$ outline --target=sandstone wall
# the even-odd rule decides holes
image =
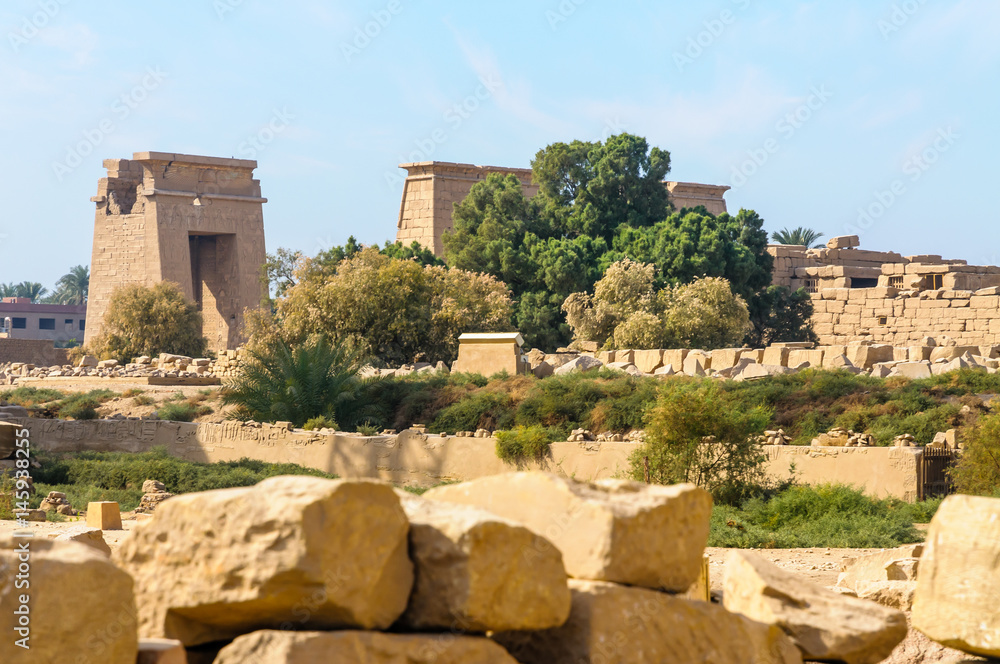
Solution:
[[[941,290],[920,292],[919,296],[901,297],[897,288],[877,288],[853,289],[846,288],[824,289],[813,295],[814,313],[812,320],[815,331],[823,345],[846,344],[863,337],[874,342],[902,346],[918,345],[923,338],[947,335],[961,345],[991,345],[1000,343],[1000,295],[975,295],[973,291]]]
[[[12,338],[0,338],[0,364],[15,362],[45,366],[63,365],[68,362],[67,349],[56,349],[51,340],[36,340]]]
[[[204,424],[133,420],[72,421],[29,419],[23,421],[29,430],[32,450],[55,452],[105,451],[139,452],[164,445],[173,456],[199,462],[229,461],[250,458],[270,462],[291,462],[347,477],[377,478],[408,485],[428,487],[444,481],[464,481],[513,470],[495,456],[495,439],[425,435],[412,430],[400,434],[366,437],[354,434],[302,432],[275,425],[248,426],[240,423]],[[793,462],[800,482],[808,484],[839,482],[856,485],[875,497],[894,496],[912,501],[917,495],[920,448],[823,448],[788,446],[766,446],[769,462],[769,474],[782,480],[788,477]],[[585,481],[626,476],[629,469],[629,456],[640,446],[635,442],[553,442],[549,460],[527,464],[521,469],[544,469]]]

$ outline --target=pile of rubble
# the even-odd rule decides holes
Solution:
[[[93,356],[85,356],[75,365],[40,367],[23,363],[8,363],[0,366],[0,379],[6,378],[10,384],[20,377],[43,378],[70,377],[113,378],[155,377],[164,378],[193,378],[197,377],[220,378],[234,375],[245,357],[243,349],[221,351],[213,358],[194,358],[164,353],[155,358],[144,356],[137,357],[130,363],[122,365],[116,360],[100,360]]]
[[[152,514],[162,502],[174,496],[174,494],[167,491],[165,485],[161,482],[154,480],[145,480],[142,489],[144,494],[140,500],[140,504],[133,512],[137,514]]]
[[[913,625],[942,644],[974,654],[1000,656],[1000,619],[994,600],[1000,592],[1000,499],[948,497],[933,520],[926,545],[864,558],[846,567],[835,590],[818,587],[747,552],[733,551],[727,563],[722,607],[684,593],[705,580],[704,552],[711,511],[710,495],[693,485],[653,486],[617,480],[582,483],[543,472],[505,474],[436,488],[417,498],[375,481],[272,477],[255,486],[175,496],[127,535],[111,559],[81,541],[31,541],[32,597],[52,599],[51,611],[32,611],[32,656],[39,661],[61,660],[68,651],[81,663],[134,664],[139,652],[186,648],[202,662],[276,664],[319,661],[454,663],[686,662],[796,664],[809,660],[873,664],[887,657],[907,634],[906,606],[912,593]],[[16,569],[16,539],[0,537],[0,589]],[[0,641],[0,661],[18,661],[13,638]],[[17,594],[0,592],[0,614],[14,615]],[[64,602],[65,588],[73,589],[73,603]]]
[[[811,441],[811,446],[830,447],[870,447],[875,446],[875,439],[871,434],[865,433],[860,433],[840,427],[834,427],[826,433],[820,434]]]

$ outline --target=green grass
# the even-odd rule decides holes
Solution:
[[[35,507],[49,491],[63,491],[75,509],[85,509],[88,502],[106,500],[118,502],[123,512],[136,508],[142,495],[142,483],[149,478],[164,482],[168,491],[175,493],[184,493],[241,486],[251,486],[268,477],[280,475],[305,475],[332,478],[337,476],[293,464],[273,464],[247,459],[232,462],[202,463],[183,460],[170,456],[164,448],[155,448],[149,452],[137,453],[109,453],[85,452],[65,457],[44,453],[38,454],[41,467],[33,472],[36,487]]]
[[[156,412],[157,417],[162,420],[182,422],[191,422],[198,417],[212,412],[212,408],[208,406],[193,404],[188,401],[169,401],[162,404]]]
[[[923,541],[924,537],[912,524],[928,522],[940,503],[940,499],[911,504],[895,499],[876,500],[853,488],[841,485],[823,485],[814,487],[794,486],[768,498],[752,498],[738,507],[718,505],[713,508],[708,546],[740,548],[798,548],[819,547],[842,548],[887,548]]]

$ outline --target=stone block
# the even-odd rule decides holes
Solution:
[[[4,632],[0,642],[0,663],[38,663],[72,662],[76,664],[135,664],[137,655],[136,604],[133,594],[133,582],[128,574],[114,565],[106,556],[83,544],[39,538],[25,539],[0,535],[0,628]],[[30,587],[15,588],[15,576],[23,561],[23,545],[29,549]],[[30,626],[20,634],[19,616],[14,611],[24,604],[20,598],[29,596]],[[15,641],[30,636],[26,643],[31,650],[20,648]]]
[[[675,373],[682,373],[684,366],[684,361],[689,351],[686,349],[672,349],[663,351],[663,360],[664,366],[671,366]]]
[[[554,370],[554,375],[564,375],[574,373],[596,370],[605,365],[600,360],[585,355],[581,355],[565,363]]]
[[[902,611],[911,611],[916,585],[914,581],[859,581],[857,585],[856,596],[860,599],[874,602],[883,606]]]
[[[786,347],[771,346],[764,349],[763,359],[760,363],[765,365],[788,366],[790,349]]]
[[[562,555],[548,540],[522,526],[477,508],[425,499],[397,491],[410,524],[409,554],[414,563],[414,588],[400,623],[415,631],[456,630],[476,632],[544,629],[562,625],[570,613],[570,595]]]
[[[843,249],[859,247],[860,245],[860,238],[856,235],[849,235],[845,236],[838,236],[829,239],[826,245],[828,249]]]
[[[905,637],[908,629],[905,615],[901,612],[827,590],[780,568],[753,553],[735,550],[727,557],[723,596],[725,609],[759,622],[780,627],[794,642],[806,660],[835,661],[851,664],[875,664],[886,658]]]
[[[141,636],[179,639],[189,646],[234,638],[253,629],[277,628],[290,621],[301,629],[384,629],[393,624],[406,608],[413,580],[413,566],[407,555],[408,522],[391,486],[365,480],[333,480],[300,476],[269,478],[254,486],[179,495],[159,505],[155,518],[129,532],[113,555],[114,560],[135,579]]]
[[[213,664],[318,664],[327,662],[341,664],[516,664],[516,660],[499,645],[487,638],[447,634],[389,634],[366,631],[305,632],[291,631],[261,630],[240,636],[220,651]]]
[[[1000,657],[1000,613],[997,609],[1000,596],[1000,575],[997,562],[1000,558],[1000,499],[953,495],[944,500],[932,520],[921,560],[912,616],[913,626],[938,643],[967,653],[989,657]]]
[[[704,376],[710,365],[709,357],[702,351],[690,351],[686,356],[683,362],[683,373],[689,376]]]
[[[105,501],[99,502],[89,502],[87,509],[86,522],[89,527],[101,530],[119,530],[123,529],[119,506],[117,502]]]
[[[658,486],[613,479],[584,483],[544,472],[524,472],[485,477],[465,483],[434,488],[423,495],[429,499],[475,506],[522,524],[550,540],[562,552],[564,565],[570,577],[603,580],[683,593],[698,577],[706,539],[712,499],[705,491],[692,485]]]
[[[72,527],[61,533],[56,537],[56,541],[73,541],[81,543],[91,547],[109,557],[111,554],[111,549],[104,539],[102,531],[98,529],[85,525],[78,525]]]
[[[185,648],[180,641],[169,639],[139,639],[139,650],[136,664],[187,664],[187,656]]]
[[[778,627],[763,624],[729,612],[716,604],[689,600],[659,592],[609,583],[573,579],[569,582],[574,596],[570,619],[560,628],[532,632],[500,633],[493,636],[522,664],[579,664],[585,662],[606,662],[618,664],[686,664],[695,662],[717,664],[799,664],[802,660],[797,649]]]
[[[892,376],[901,376],[913,379],[917,379],[930,378],[932,374],[931,370],[931,366],[929,362],[904,362],[894,366],[891,372]]]
[[[799,367],[804,364],[812,368],[818,368],[822,366],[824,350],[820,349],[791,349],[789,353],[788,362],[788,367]]]
[[[642,373],[653,374],[659,367],[664,366],[663,359],[664,351],[661,349],[654,349],[652,350],[638,350],[634,351],[633,363]]]
[[[712,368],[717,371],[735,367],[743,353],[743,349],[717,349],[712,351]]]

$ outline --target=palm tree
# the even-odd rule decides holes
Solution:
[[[88,297],[90,273],[88,266],[79,265],[70,269],[70,271],[59,279],[56,284],[57,290],[55,297],[60,303],[78,305],[85,303]]]
[[[819,248],[823,246],[822,244],[815,244],[824,234],[804,227],[799,227],[792,230],[786,229],[772,233],[772,240],[781,244],[790,245],[799,245],[814,248]]]
[[[0,283],[0,298],[17,297],[17,284],[11,282],[6,284]]]
[[[39,301],[48,291],[41,283],[24,281],[15,286],[15,297],[29,298],[33,301]]]
[[[243,365],[239,374],[227,383],[223,393],[223,404],[236,406],[231,416],[244,421],[250,419],[267,422],[288,421],[300,427],[312,418],[322,417],[336,426],[354,427],[367,415],[376,415],[367,392],[379,379],[370,377],[363,378],[358,374],[365,363],[360,355],[343,344],[331,343],[322,337],[312,337],[304,343],[293,345],[280,338],[268,340],[255,349],[248,350],[250,361]]]

